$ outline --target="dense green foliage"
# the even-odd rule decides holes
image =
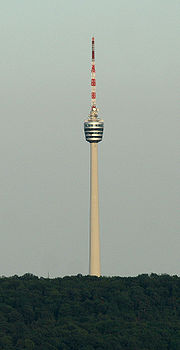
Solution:
[[[52,279],[39,278],[30,274],[27,274],[21,277],[15,276],[8,278],[4,277],[0,278],[0,350],[19,350],[23,349],[30,350],[91,350],[95,349],[116,350],[180,350],[180,278],[176,276],[160,275],[152,274],[126,278],[115,277],[109,278],[103,277],[99,278],[87,276],[68,277]]]

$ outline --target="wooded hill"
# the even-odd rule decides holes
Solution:
[[[180,350],[180,277],[174,276],[153,274],[149,276],[145,274],[134,277],[123,278],[119,277],[108,278],[104,277],[99,278],[80,275],[69,277],[51,279],[39,278],[31,274],[26,274],[21,277],[0,277],[0,350],[71,350],[142,350]]]

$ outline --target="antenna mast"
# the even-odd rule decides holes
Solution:
[[[91,71],[91,108],[90,117],[97,117],[98,115],[98,110],[96,106],[96,78],[95,61],[95,40],[93,36],[92,39],[92,54]]]
[[[92,37],[92,59],[91,76],[91,109],[96,108],[96,80],[95,63],[95,44],[94,37]]]

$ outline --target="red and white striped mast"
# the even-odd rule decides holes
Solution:
[[[95,40],[93,36],[92,38],[92,55],[91,72],[91,111],[90,116],[93,117],[97,116],[98,108],[97,110],[96,103],[96,78],[95,61]]]

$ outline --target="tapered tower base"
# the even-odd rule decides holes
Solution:
[[[96,143],[91,143],[90,146],[90,259],[89,274],[91,275],[100,276],[100,240],[99,219],[99,210],[98,187],[98,144]]]

